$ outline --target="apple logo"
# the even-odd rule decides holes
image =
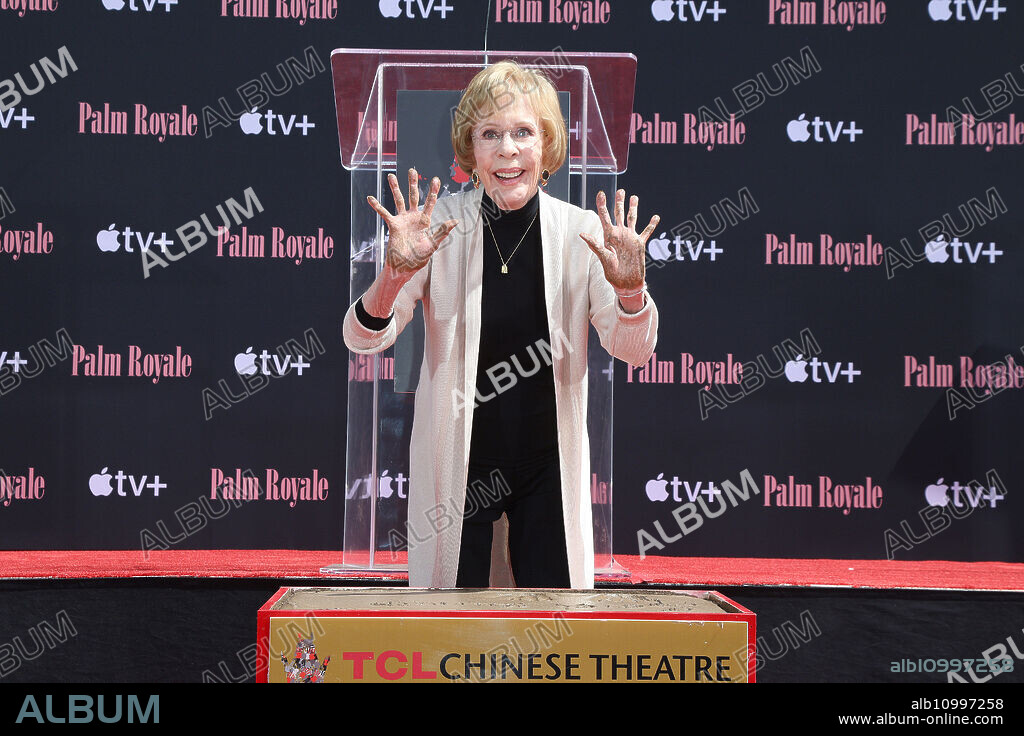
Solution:
[[[102,230],[97,233],[96,238],[96,242],[100,250],[106,252],[112,252],[118,250],[120,244],[117,238],[119,231],[114,230],[115,224],[111,223],[107,230]]]
[[[651,4],[651,11],[652,15],[656,21],[669,21],[673,19],[673,12],[672,8],[673,4],[673,0],[654,0]]]
[[[388,477],[388,470],[384,470],[379,480],[379,486],[378,496],[381,498],[390,498],[394,492],[392,485],[393,478]]]
[[[926,243],[925,248],[925,255],[928,261],[934,263],[944,263],[948,260],[949,255],[946,249],[948,244],[944,239],[944,235],[939,235],[937,239]]]
[[[250,135],[258,134],[262,132],[262,116],[256,112],[256,107],[254,106],[249,113],[244,113],[239,120],[240,127],[245,134]]]
[[[89,486],[91,493],[95,496],[108,496],[112,493],[111,476],[108,472],[108,468],[104,467],[99,474],[93,474],[89,480]]]
[[[787,134],[791,141],[798,142],[804,142],[808,140],[810,136],[809,131],[809,122],[805,120],[805,114],[801,114],[798,119],[790,121],[787,126]]]
[[[252,375],[257,372],[257,368],[255,364],[255,360],[256,356],[252,353],[252,348],[250,345],[244,353],[239,353],[235,356],[234,363],[236,372],[242,375]]]
[[[648,497],[651,501],[663,502],[667,499],[669,495],[666,489],[668,481],[662,479],[664,474],[660,472],[656,479],[649,480],[646,485],[645,490]]]
[[[948,502],[947,492],[948,486],[943,483],[944,478],[939,478],[935,484],[928,485],[925,490],[925,497],[930,506],[946,506]]]
[[[387,18],[395,18],[401,16],[400,0],[379,0],[378,6],[381,14]]]
[[[950,7],[951,4],[950,0],[930,0],[928,7],[928,13],[932,20],[941,21],[946,21],[950,19],[952,15]]]
[[[666,232],[661,232],[660,237],[650,239],[648,245],[650,256],[655,259],[661,261],[668,259],[671,255],[670,245],[671,241],[666,238]]]
[[[796,360],[787,361],[785,368],[785,375],[790,382],[805,382],[808,376],[806,367],[808,362],[804,360],[802,354],[798,354]]]
[[[119,11],[123,9],[125,5],[125,0],[102,0],[102,3],[105,9]]]

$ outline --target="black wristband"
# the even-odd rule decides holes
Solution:
[[[364,309],[361,296],[356,305],[356,317],[361,324],[368,329],[375,331],[379,331],[384,329],[389,325],[393,318],[393,313],[386,318],[379,318],[371,315]]]

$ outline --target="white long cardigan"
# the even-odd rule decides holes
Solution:
[[[412,317],[416,301],[423,301],[425,325],[424,354],[415,400],[411,438],[408,525],[410,587],[456,587],[476,385],[481,313],[483,225],[480,215],[481,189],[439,199],[432,217],[434,226],[452,217],[459,219],[458,227],[397,295],[392,322],[382,331],[369,330],[358,321],[353,303],[343,321],[343,339],[352,352],[370,354],[389,348]],[[603,243],[603,231],[597,214],[558,200],[540,191],[540,214],[545,294],[553,362],[563,514],[571,586],[576,589],[593,588],[594,566],[587,417],[587,355],[588,321],[593,323],[604,348],[612,355],[637,367],[649,361],[656,345],[658,310],[648,294],[643,310],[632,315],[622,310],[600,263],[578,233],[587,232]],[[492,571],[492,578],[511,578],[507,569]]]

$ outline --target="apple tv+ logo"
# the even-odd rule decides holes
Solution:
[[[157,5],[164,5],[164,13],[169,13],[172,6],[178,5],[178,0],[128,0],[128,3],[124,0],[101,0],[103,7],[109,11],[119,11],[123,9],[127,6],[130,11],[135,12],[153,12]]]
[[[727,9],[721,6],[719,0],[710,3],[706,0],[654,0],[650,7],[652,16],[656,21],[665,22],[675,19],[684,22],[701,22],[706,16],[710,16],[715,23],[719,22],[720,16],[727,13]],[[676,12],[672,12],[674,5]]]
[[[116,229],[116,223],[112,223],[105,229],[100,229],[96,235],[96,244],[101,252],[116,252],[123,246],[125,252],[137,252],[132,248],[133,241],[137,244],[140,251],[148,251],[152,245],[158,245],[164,253],[168,254],[168,246],[175,244],[174,238],[168,238],[166,231],[162,231],[159,238],[155,238],[155,231],[144,232],[139,230],[134,230],[128,225],[122,230]],[[118,240],[120,235],[123,240]]]
[[[127,478],[135,497],[140,497],[144,489],[149,487],[153,492],[153,496],[158,497],[161,489],[167,488],[167,484],[161,483],[159,474],[153,476],[152,480],[147,483],[149,476],[145,475],[138,477],[126,473],[119,469],[115,475],[110,474],[107,467],[103,467],[101,471],[89,477],[89,489],[92,495],[98,497],[104,497],[112,495],[114,491],[112,480],[116,480],[116,496],[128,496],[124,482]]]
[[[982,240],[973,245],[967,241],[961,241],[957,236],[950,241],[946,241],[944,234],[939,234],[935,239],[928,241],[925,245],[924,253],[926,260],[930,263],[946,263],[950,258],[949,248],[952,248],[952,261],[957,264],[967,263],[976,264],[984,257],[988,259],[989,264],[994,264],[996,258],[1004,253],[996,248],[995,242],[989,242],[987,249],[982,250],[985,244]],[[961,248],[965,257],[961,258]]]
[[[290,369],[294,368],[297,375],[302,376],[304,368],[309,368],[311,364],[305,360],[302,355],[281,355],[273,354],[265,349],[259,354],[253,353],[253,347],[249,345],[244,352],[237,353],[234,359],[235,371],[242,376],[254,375],[258,373],[268,376],[285,376]]]
[[[834,122],[821,119],[818,115],[811,120],[805,120],[806,114],[802,112],[797,118],[790,121],[787,125],[786,132],[790,142],[806,142],[810,140],[819,143],[836,143],[841,135],[846,135],[851,143],[855,142],[858,135],[862,134],[864,130],[857,128],[856,120]],[[821,135],[824,127],[825,136]],[[809,132],[813,128],[813,135]]]
[[[802,354],[798,354],[795,359],[787,361],[785,365],[785,376],[790,383],[804,383],[810,376],[813,383],[821,383],[826,382],[832,384],[837,382],[839,375],[845,375],[848,383],[853,383],[856,376],[861,375],[861,371],[855,369],[853,362],[848,362],[845,369],[840,370],[841,362],[837,361],[832,363],[825,361],[821,361],[815,356],[809,361],[805,360]],[[810,375],[807,369],[809,365],[811,369]],[[820,375],[819,368],[824,369]]]
[[[995,508],[997,503],[1005,498],[1004,494],[998,492],[996,485],[990,485],[987,490],[979,483],[973,483],[978,487],[972,488],[970,483],[961,486],[960,481],[955,481],[951,484],[944,484],[944,478],[939,478],[936,482],[927,486],[924,492],[925,498],[929,506],[946,507],[952,500],[952,505],[958,508],[969,506],[973,508],[985,507],[987,502],[989,508]],[[948,495],[951,489],[953,493],[952,498]]]
[[[1001,6],[1000,0],[930,0],[927,9],[930,18],[934,21],[944,22],[953,19],[960,21],[977,21],[982,20],[982,16],[986,13],[991,15],[992,20],[997,21],[1002,13],[1005,13],[1007,9]]]
[[[684,239],[680,234],[675,234],[673,238],[668,238],[666,232],[662,232],[656,237],[652,237],[648,242],[648,252],[650,259],[647,265],[659,267],[667,261],[683,262],[687,261],[698,262],[702,260],[713,262],[717,262],[717,256],[725,252],[723,248],[719,248],[715,239]]]
[[[721,494],[721,490],[712,481],[699,481],[692,484],[688,481],[681,481],[677,476],[673,476],[671,481],[664,479],[664,473],[659,473],[658,477],[650,480],[645,484],[645,492],[649,500],[655,502],[665,502],[671,497],[673,501],[680,502],[684,500],[680,493],[680,488],[684,489],[689,502],[694,502],[699,495],[706,495],[709,501],[716,495]],[[668,490],[670,485],[672,489],[671,495]]]
[[[257,112],[257,107],[253,106],[249,112],[242,114],[239,118],[239,126],[245,135],[258,135],[262,133],[272,136],[281,135],[290,136],[294,130],[300,130],[303,137],[307,136],[310,128],[315,128],[317,124],[309,122],[307,114],[303,114],[300,123],[297,116],[292,114],[287,117],[268,108],[264,113]],[[278,126],[275,130],[275,120]]]
[[[379,0],[378,7],[380,14],[386,18],[397,18],[403,15],[407,18],[428,18],[432,12],[439,15],[442,19],[446,19],[448,13],[454,11],[454,7],[448,3],[448,0]]]

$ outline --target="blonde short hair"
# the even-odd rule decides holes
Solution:
[[[556,89],[544,73],[539,70],[525,68],[513,61],[501,61],[487,67],[476,74],[467,87],[453,115],[451,137],[457,163],[462,170],[470,174],[476,166],[472,137],[473,127],[482,120],[515,102],[519,94],[525,95],[538,119],[543,135],[542,167],[553,173],[562,166],[566,157],[568,145],[568,133],[566,123],[562,116]]]

